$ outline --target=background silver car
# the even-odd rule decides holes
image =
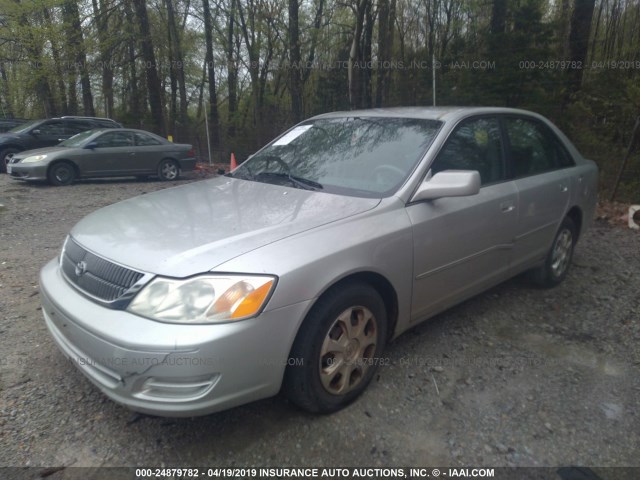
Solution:
[[[20,180],[48,180],[53,186],[70,185],[76,178],[156,175],[163,180],[176,180],[181,171],[194,170],[196,161],[194,150],[190,144],[176,144],[152,133],[135,129],[111,128],[90,130],[76,135],[56,146],[26,151],[13,154],[7,165],[7,172],[12,178]]]
[[[229,175],[135,198],[105,208],[86,217],[73,228],[60,255],[40,272],[44,319],[59,348],[109,397],[133,409],[158,415],[185,416],[204,414],[283,392],[297,405],[312,412],[332,412],[351,402],[364,390],[379,365],[386,342],[421,321],[520,272],[531,270],[538,283],[552,287],[565,279],[576,241],[592,219],[596,203],[597,171],[549,121],[530,112],[497,108],[403,108],[326,114],[302,122],[265,147]]]

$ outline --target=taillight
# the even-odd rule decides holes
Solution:
[[[195,151],[193,148],[191,149],[187,152],[187,156],[191,158],[195,157]]]

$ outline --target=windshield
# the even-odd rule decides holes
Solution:
[[[68,147],[82,147],[88,138],[96,132],[92,130],[88,130],[77,134],[64,141],[59,144],[59,146]]]
[[[20,133],[25,131],[42,122],[42,120],[33,120],[19,125],[9,130],[9,132],[16,133]]]
[[[321,119],[309,121],[295,127],[245,162],[230,175],[237,178],[355,196],[378,197],[391,195],[403,184],[427,149],[441,125],[439,121],[409,118],[372,117],[348,117]]]

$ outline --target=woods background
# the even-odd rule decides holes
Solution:
[[[404,105],[432,105],[433,99],[432,79],[435,71],[437,105],[498,105],[530,109],[546,115],[567,132],[584,155],[599,162],[604,190],[610,189],[632,139],[633,128],[640,111],[640,0],[287,0],[0,0],[0,117],[36,118],[65,115],[94,115],[114,118],[127,126],[144,128],[196,146],[202,158],[207,158],[205,114],[209,128],[214,162],[227,161],[232,150],[240,160],[292,124],[314,114],[335,110]],[[634,149],[619,188],[619,199],[640,202],[640,159]]]

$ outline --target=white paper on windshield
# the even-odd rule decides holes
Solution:
[[[272,145],[276,146],[280,146],[287,145],[305,132],[313,126],[311,125],[300,126],[296,127],[279,139]]]

